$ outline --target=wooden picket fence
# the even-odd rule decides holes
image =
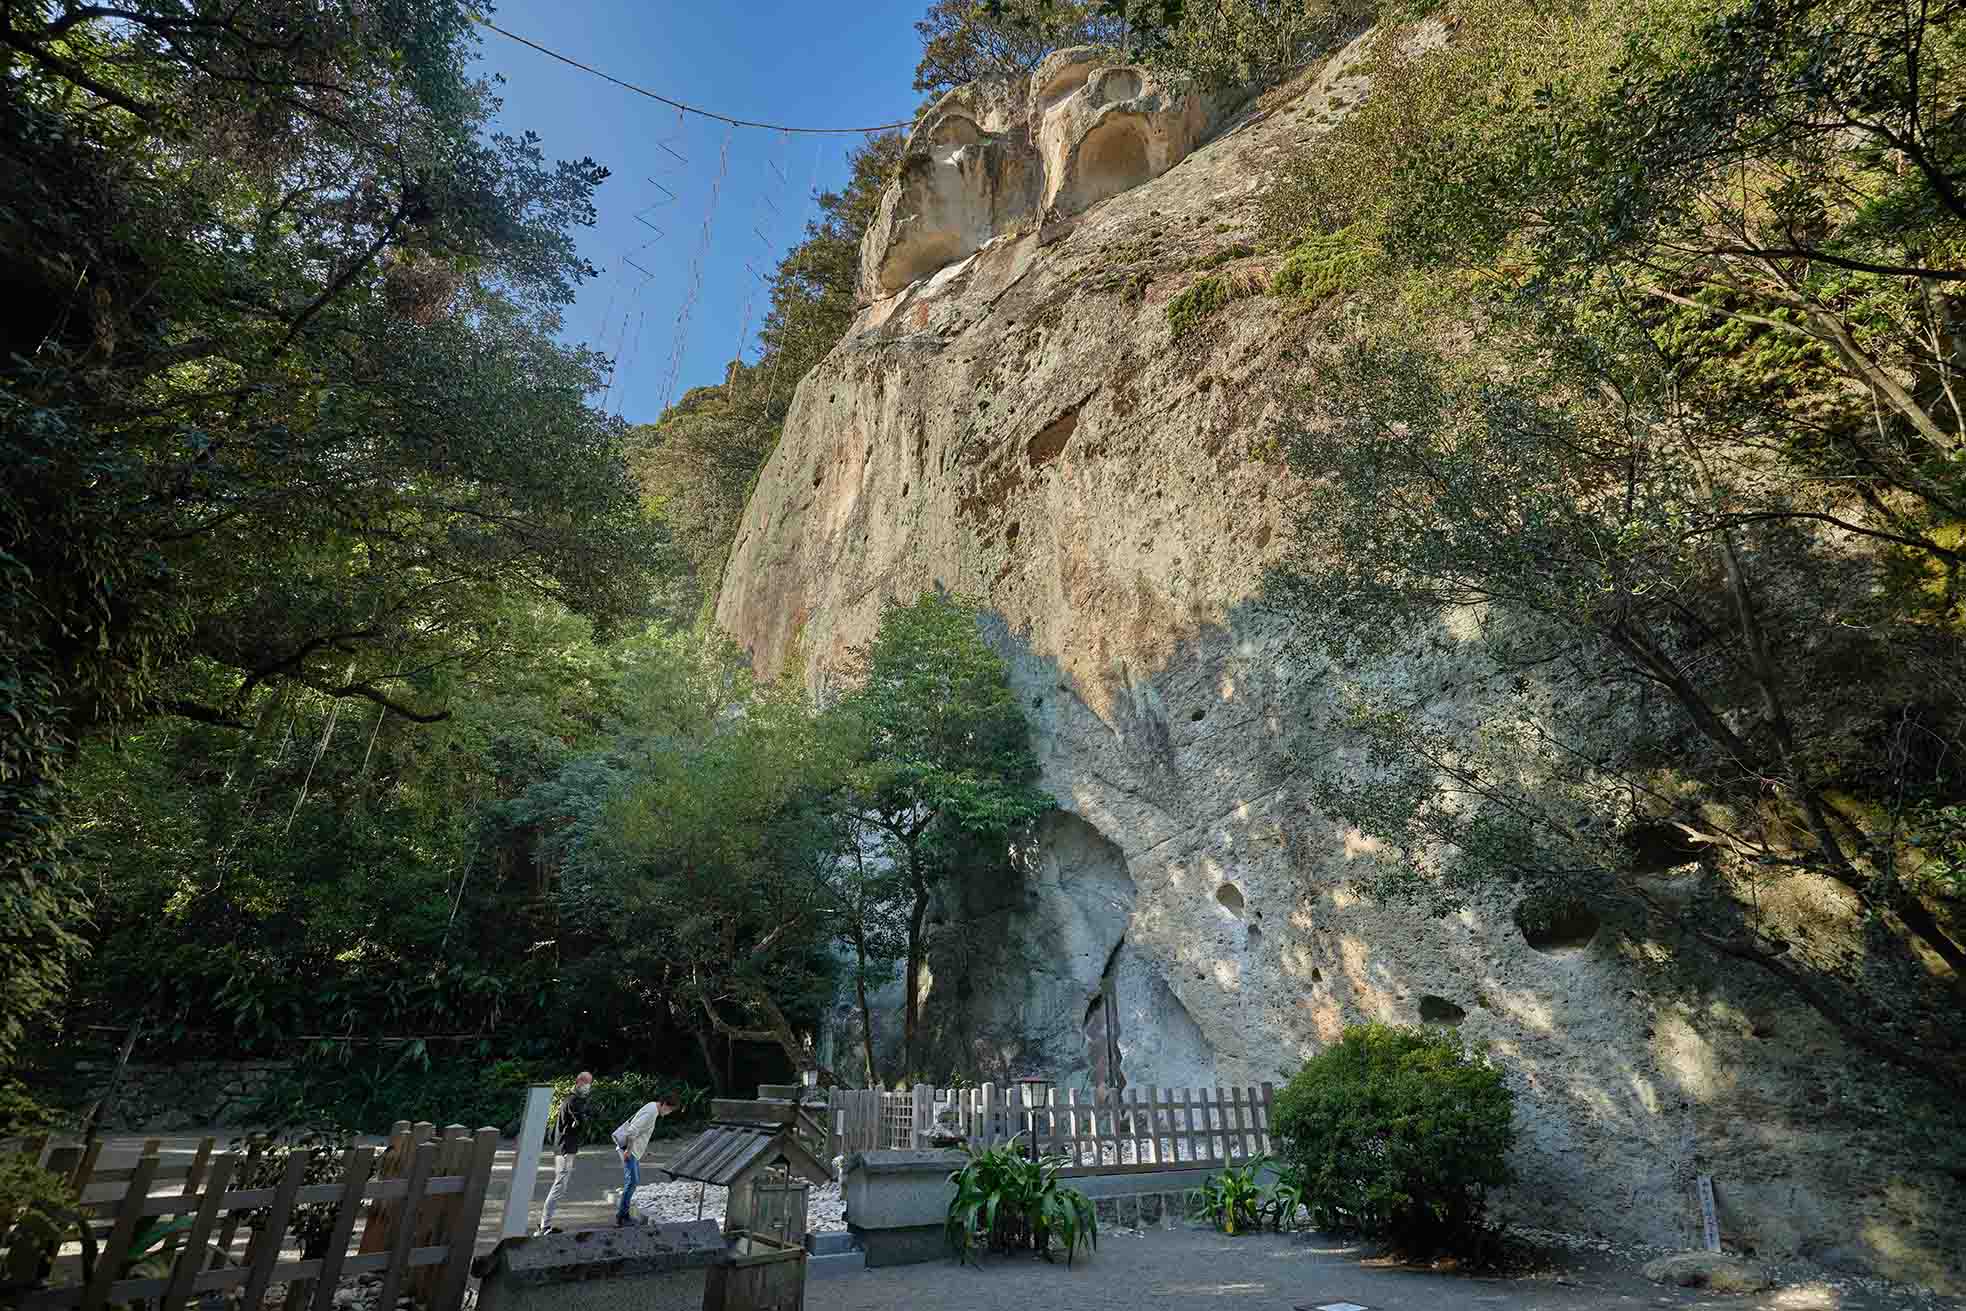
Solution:
[[[1271,1153],[1274,1085],[1179,1089],[1150,1086],[1048,1092],[1042,1104],[1026,1105],[1022,1089],[1000,1089],[989,1083],[952,1091],[920,1085],[899,1092],[833,1089],[828,1104],[834,1153],[924,1147],[939,1124],[980,1150],[1019,1136],[1071,1161],[1062,1174],[1081,1175],[1214,1167]]]
[[[92,1311],[140,1300],[154,1303],[157,1311],[177,1311],[202,1296],[242,1287],[241,1308],[256,1311],[273,1284],[286,1286],[285,1311],[330,1311],[341,1278],[373,1271],[383,1275],[375,1306],[391,1311],[406,1292],[426,1311],[457,1311],[462,1305],[497,1144],[497,1130],[398,1122],[382,1152],[368,1145],[344,1150],[338,1182],[305,1184],[311,1153],[293,1150],[272,1187],[232,1188],[234,1181],[249,1176],[263,1148],[213,1155],[214,1139],[204,1139],[189,1166],[164,1166],[157,1139],[147,1140],[133,1168],[98,1170],[101,1146],[53,1148],[31,1140],[18,1146],[70,1180],[101,1251],[90,1279],[26,1291],[15,1304],[22,1311]],[[189,1226],[166,1241],[171,1269],[158,1277],[116,1278],[122,1259],[146,1221],[188,1217]],[[304,1258],[291,1232],[297,1206],[333,1206],[324,1253]],[[25,1280],[47,1254],[17,1235],[6,1271],[10,1284]],[[79,1273],[79,1262],[63,1259],[55,1269]]]

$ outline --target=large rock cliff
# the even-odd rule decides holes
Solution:
[[[1450,1023],[1491,1052],[1519,1092],[1516,1217],[1677,1246],[1698,1234],[1694,1176],[1713,1173],[1729,1244],[1958,1287],[1966,1173],[1957,1142],[1903,1124],[1901,1091],[1874,1077],[1823,1021],[1736,969],[1710,962],[1689,982],[1642,926],[1583,917],[1523,931],[1504,896],[1439,921],[1361,902],[1346,889],[1358,840],[1308,807],[1292,760],[1343,746],[1321,720],[1318,670],[1294,664],[1259,595],[1261,567],[1279,550],[1289,489],[1273,465],[1252,457],[1276,389],[1302,358],[1304,327],[1276,299],[1241,298],[1202,331],[1173,339],[1163,307],[1209,264],[1236,276],[1264,272],[1264,260],[1241,255],[1261,179],[1361,93],[1347,57],[1230,118],[1071,51],[1024,87],[955,94],[926,120],[864,252],[866,307],[843,343],[807,377],[738,531],[716,615],[768,673],[792,667],[824,689],[847,650],[870,639],[881,602],[938,586],[983,598],[991,637],[1010,660],[1060,812],[1045,823],[1020,884],[968,890],[936,913],[964,925],[937,953],[926,1007],[941,1063],[993,1076],[1012,1064],[1168,1086],[1280,1079],[1350,1021]],[[1454,668],[1419,653],[1372,674],[1424,701],[1453,702]],[[1780,892],[1828,921],[1853,922],[1854,910],[1828,888],[1798,883]]]

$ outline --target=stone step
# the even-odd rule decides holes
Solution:
[[[809,1253],[815,1256],[828,1256],[861,1250],[858,1240],[849,1231],[813,1231],[805,1236],[805,1245]]]
[[[806,1270],[808,1280],[832,1278],[863,1273],[866,1269],[866,1252],[858,1249],[827,1255],[807,1255]]]

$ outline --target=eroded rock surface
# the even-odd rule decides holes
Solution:
[[[831,687],[847,650],[872,638],[881,601],[940,586],[979,597],[1034,728],[1046,784],[1061,803],[1023,882],[990,891],[995,903],[938,907],[954,927],[932,966],[926,1006],[939,1061],[990,1078],[1013,1063],[1039,1063],[1083,1086],[1104,1061],[1130,1083],[1169,1086],[1279,1080],[1351,1022],[1447,1023],[1498,1061],[1518,1094],[1518,1186],[1502,1202],[1514,1218],[1665,1247],[1696,1245],[1695,1175],[1714,1174],[1725,1241],[1763,1255],[1830,1252],[1910,1282],[1961,1288],[1966,1165],[1956,1131],[1917,1119],[1924,1089],[1891,1083],[1819,1017],[1745,968],[1712,957],[1687,965],[1640,920],[1517,921],[1505,891],[1443,920],[1361,902],[1347,888],[1362,846],[1309,804],[1301,761],[1340,759],[1346,743],[1321,695],[1329,672],[1297,662],[1260,600],[1261,569],[1280,551],[1292,489],[1275,465],[1257,457],[1276,385],[1295,376],[1315,334],[1275,298],[1236,299],[1202,329],[1171,339],[1164,304],[1207,270],[1262,276],[1275,262],[1232,252],[1253,238],[1253,200],[1264,176],[1359,98],[1347,55],[1296,93],[1253,105],[1177,166],[1070,219],[999,237],[864,310],[847,339],[805,379],[738,531],[716,615],[769,675],[794,664],[813,688]],[[1449,653],[1418,652],[1360,673],[1391,694],[1474,720],[1482,707]],[[1860,909],[1833,887],[1799,876],[1760,889],[1771,923],[1805,908],[1814,932],[1861,935]],[[841,1034],[838,1065],[857,1065]]]
[[[951,90],[924,115],[909,137],[898,177],[889,187],[862,245],[862,295],[869,300],[884,298],[1044,216],[1068,216],[1161,175],[1191,153],[1220,122],[1220,105],[1208,97],[1166,89],[1144,68],[1122,64],[1114,53],[1098,47],[1080,47],[1052,53],[1028,79],[986,81]]]

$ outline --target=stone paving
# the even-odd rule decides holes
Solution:
[[[1096,1253],[1070,1268],[1026,1258],[990,1258],[978,1267],[958,1267],[952,1260],[808,1282],[805,1311],[1230,1311],[1293,1311],[1347,1303],[1373,1311],[1565,1311],[1587,1308],[1694,1307],[1765,1311],[1908,1311],[1912,1308],[1958,1307],[1957,1301],[1853,1292],[1830,1281],[1804,1282],[1753,1296],[1727,1296],[1667,1288],[1646,1281],[1625,1263],[1582,1253],[1562,1262],[1550,1275],[1517,1279],[1478,1278],[1371,1264],[1362,1249],[1320,1236],[1253,1235],[1231,1238],[1204,1230],[1106,1233]]]

